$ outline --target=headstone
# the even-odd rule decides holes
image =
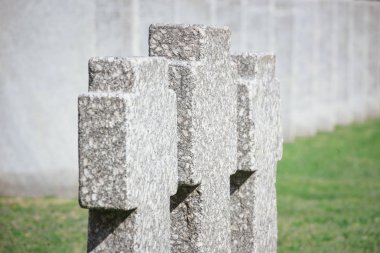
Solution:
[[[89,208],[88,252],[170,252],[170,235],[169,196],[175,193],[177,188],[176,127],[176,100],[174,92],[168,88],[168,62],[162,58],[131,58],[127,59],[110,57],[91,59],[89,63],[90,80],[89,93],[79,97],[79,153],[80,177],[79,198],[81,207]]]
[[[171,198],[171,240],[172,252],[230,252],[230,206],[229,179],[236,169],[236,143],[237,139],[236,122],[236,87],[234,80],[236,72],[229,58],[230,38],[230,31],[226,28],[209,27],[200,25],[151,25],[150,30],[150,36],[149,43],[151,56],[163,56],[171,60],[169,71],[171,88],[177,93],[178,133],[179,138],[178,149],[178,174],[180,186],[176,195]]]
[[[245,54],[232,57],[233,61],[237,63],[239,73],[237,98],[238,102],[238,170],[231,178],[230,186],[231,202],[231,252],[277,252],[277,225],[276,192],[275,184],[276,178],[276,165],[282,154],[282,141],[280,116],[280,95],[279,84],[275,78],[275,57],[271,55],[254,55]]]

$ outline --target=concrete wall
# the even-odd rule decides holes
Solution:
[[[1,129],[0,146],[0,194],[13,195],[38,195],[55,194],[70,196],[76,195],[77,175],[77,94],[87,91],[87,58],[96,55],[143,56],[148,54],[148,26],[152,23],[197,23],[229,26],[232,31],[232,52],[248,51],[257,53],[274,51],[277,56],[277,75],[281,82],[282,110],[282,122],[286,141],[296,137],[313,135],[318,131],[329,131],[339,124],[346,124],[380,116],[380,52],[379,48],[380,32],[380,1],[330,0],[189,0],[185,1],[165,0],[0,0],[0,125]]]
[[[0,4],[0,127],[1,131],[0,144],[0,194],[15,194],[32,195],[49,194],[74,195],[77,173],[77,95],[87,89],[87,59],[95,53],[95,6],[92,1],[82,0],[42,0],[34,1],[14,0],[10,1],[2,0]]]

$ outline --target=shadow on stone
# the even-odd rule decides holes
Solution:
[[[230,195],[231,195],[241,187],[249,178],[254,172],[252,171],[246,171],[238,170],[236,173],[230,176]]]
[[[119,239],[112,236],[116,230],[125,230],[125,223],[133,224],[133,220],[135,216],[133,213],[137,210],[135,209],[126,211],[122,210],[89,210],[88,240],[87,251],[92,253],[96,248],[96,252],[103,247],[99,245],[103,243],[104,245],[113,244],[113,241]],[[132,245],[132,243],[128,243],[126,239],[126,245]],[[126,221],[129,218],[131,222]],[[134,238],[129,238],[132,240]]]
[[[178,207],[181,203],[185,201],[185,200],[199,185],[192,186],[184,185],[179,185],[178,188],[177,193],[174,195],[170,197],[170,210],[171,212]]]
[[[202,238],[200,238],[202,218],[203,212],[201,202],[202,204],[202,194],[201,185],[190,186],[186,185],[180,185],[178,188],[177,193],[170,198],[170,207],[171,229],[171,245],[174,252],[201,252]]]

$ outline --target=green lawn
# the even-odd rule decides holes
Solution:
[[[299,139],[293,143],[285,145],[283,160],[279,163],[277,184],[278,196],[279,226],[279,252],[380,252],[380,120],[375,120],[362,124],[358,124],[348,127],[340,127],[333,133],[320,134],[312,138]],[[53,198],[36,199],[24,198],[11,198],[1,197],[0,202],[0,252],[84,252],[86,247],[87,211],[79,208],[76,200],[65,200]]]
[[[47,252],[51,253],[68,252],[85,252],[86,246],[87,210],[80,209],[76,200],[65,200],[53,198],[34,199],[18,198],[0,198],[0,252],[16,252],[21,253],[28,252]]]
[[[380,252],[380,119],[362,124],[358,124],[348,127],[339,127],[335,132],[319,134],[312,138],[298,139],[295,143],[285,145],[283,159],[279,164],[277,182],[279,222],[279,252]]]

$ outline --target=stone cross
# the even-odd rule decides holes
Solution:
[[[239,74],[237,99],[238,103],[238,171],[231,178],[231,252],[276,252],[277,238],[277,220],[275,183],[276,179],[276,165],[282,154],[282,137],[279,114],[280,110],[279,84],[275,78],[275,57],[271,55],[262,55],[245,54],[232,56],[232,60],[237,64]]]
[[[79,198],[81,207],[89,208],[88,252],[170,252],[170,196],[177,191],[177,165],[176,102],[175,93],[168,88],[168,65],[166,59],[155,57],[121,59],[123,58],[106,57],[104,58],[94,58],[89,61],[90,80],[88,93],[79,97],[79,157],[80,177]]]
[[[172,252],[230,252],[230,208],[229,179],[236,169],[237,150],[236,145],[237,140],[236,119],[237,104],[236,97],[236,85],[234,81],[237,74],[229,57],[230,39],[230,31],[226,28],[220,28],[197,25],[151,25],[149,39],[149,52],[151,56],[162,56],[170,59],[169,70],[170,87],[177,93],[178,133],[179,138],[178,149],[178,172],[179,188],[176,195],[171,197],[171,242]]]

